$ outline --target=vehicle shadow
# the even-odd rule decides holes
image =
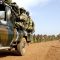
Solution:
[[[0,58],[8,56],[19,56],[16,51],[12,51],[6,50],[0,50]]]

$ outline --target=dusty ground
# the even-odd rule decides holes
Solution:
[[[6,52],[7,51],[3,52],[0,52],[0,60],[60,60],[60,41],[48,41],[50,42],[46,42],[38,43],[30,44],[27,49],[26,55],[24,56],[17,56],[15,52],[8,52],[10,51]]]

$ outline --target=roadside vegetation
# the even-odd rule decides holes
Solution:
[[[48,41],[59,40],[60,38],[60,34],[56,35],[38,35],[40,34],[36,35],[34,33],[32,41],[33,43],[40,42],[44,42]]]

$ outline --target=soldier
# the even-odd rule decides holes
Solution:
[[[27,11],[26,13],[28,17],[27,24],[28,26],[26,30],[28,33],[28,42],[32,42],[33,37],[32,34],[34,31],[34,23],[30,16],[29,17],[29,12]]]
[[[20,9],[20,13],[18,17],[20,18],[16,20],[18,21],[15,22],[16,26],[18,26],[19,29],[23,30],[24,28],[24,24],[23,24],[25,21],[25,17],[24,13],[25,15],[25,10],[21,8]]]
[[[19,30],[22,30],[25,37],[26,35],[27,37],[26,27],[26,23],[28,16],[26,14],[26,10],[25,9],[21,7],[20,10],[19,20],[15,22],[15,23],[18,28],[17,27],[18,31],[22,32]]]
[[[17,16],[17,18],[20,13],[20,11],[18,5],[14,2],[10,4],[12,8],[15,12]]]
[[[31,34],[34,30],[34,23],[30,16],[29,17],[29,12],[26,12],[26,13],[28,17],[28,18],[27,22],[28,26],[26,30],[28,31],[26,32],[31,32]]]
[[[22,6],[20,9],[20,21],[22,22],[22,26],[23,24],[24,26],[25,31],[27,27],[26,24],[28,16],[26,15],[26,11]]]

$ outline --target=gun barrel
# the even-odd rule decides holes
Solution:
[[[16,17],[18,17],[18,14],[13,10],[11,6],[5,3],[4,4],[9,7]]]

